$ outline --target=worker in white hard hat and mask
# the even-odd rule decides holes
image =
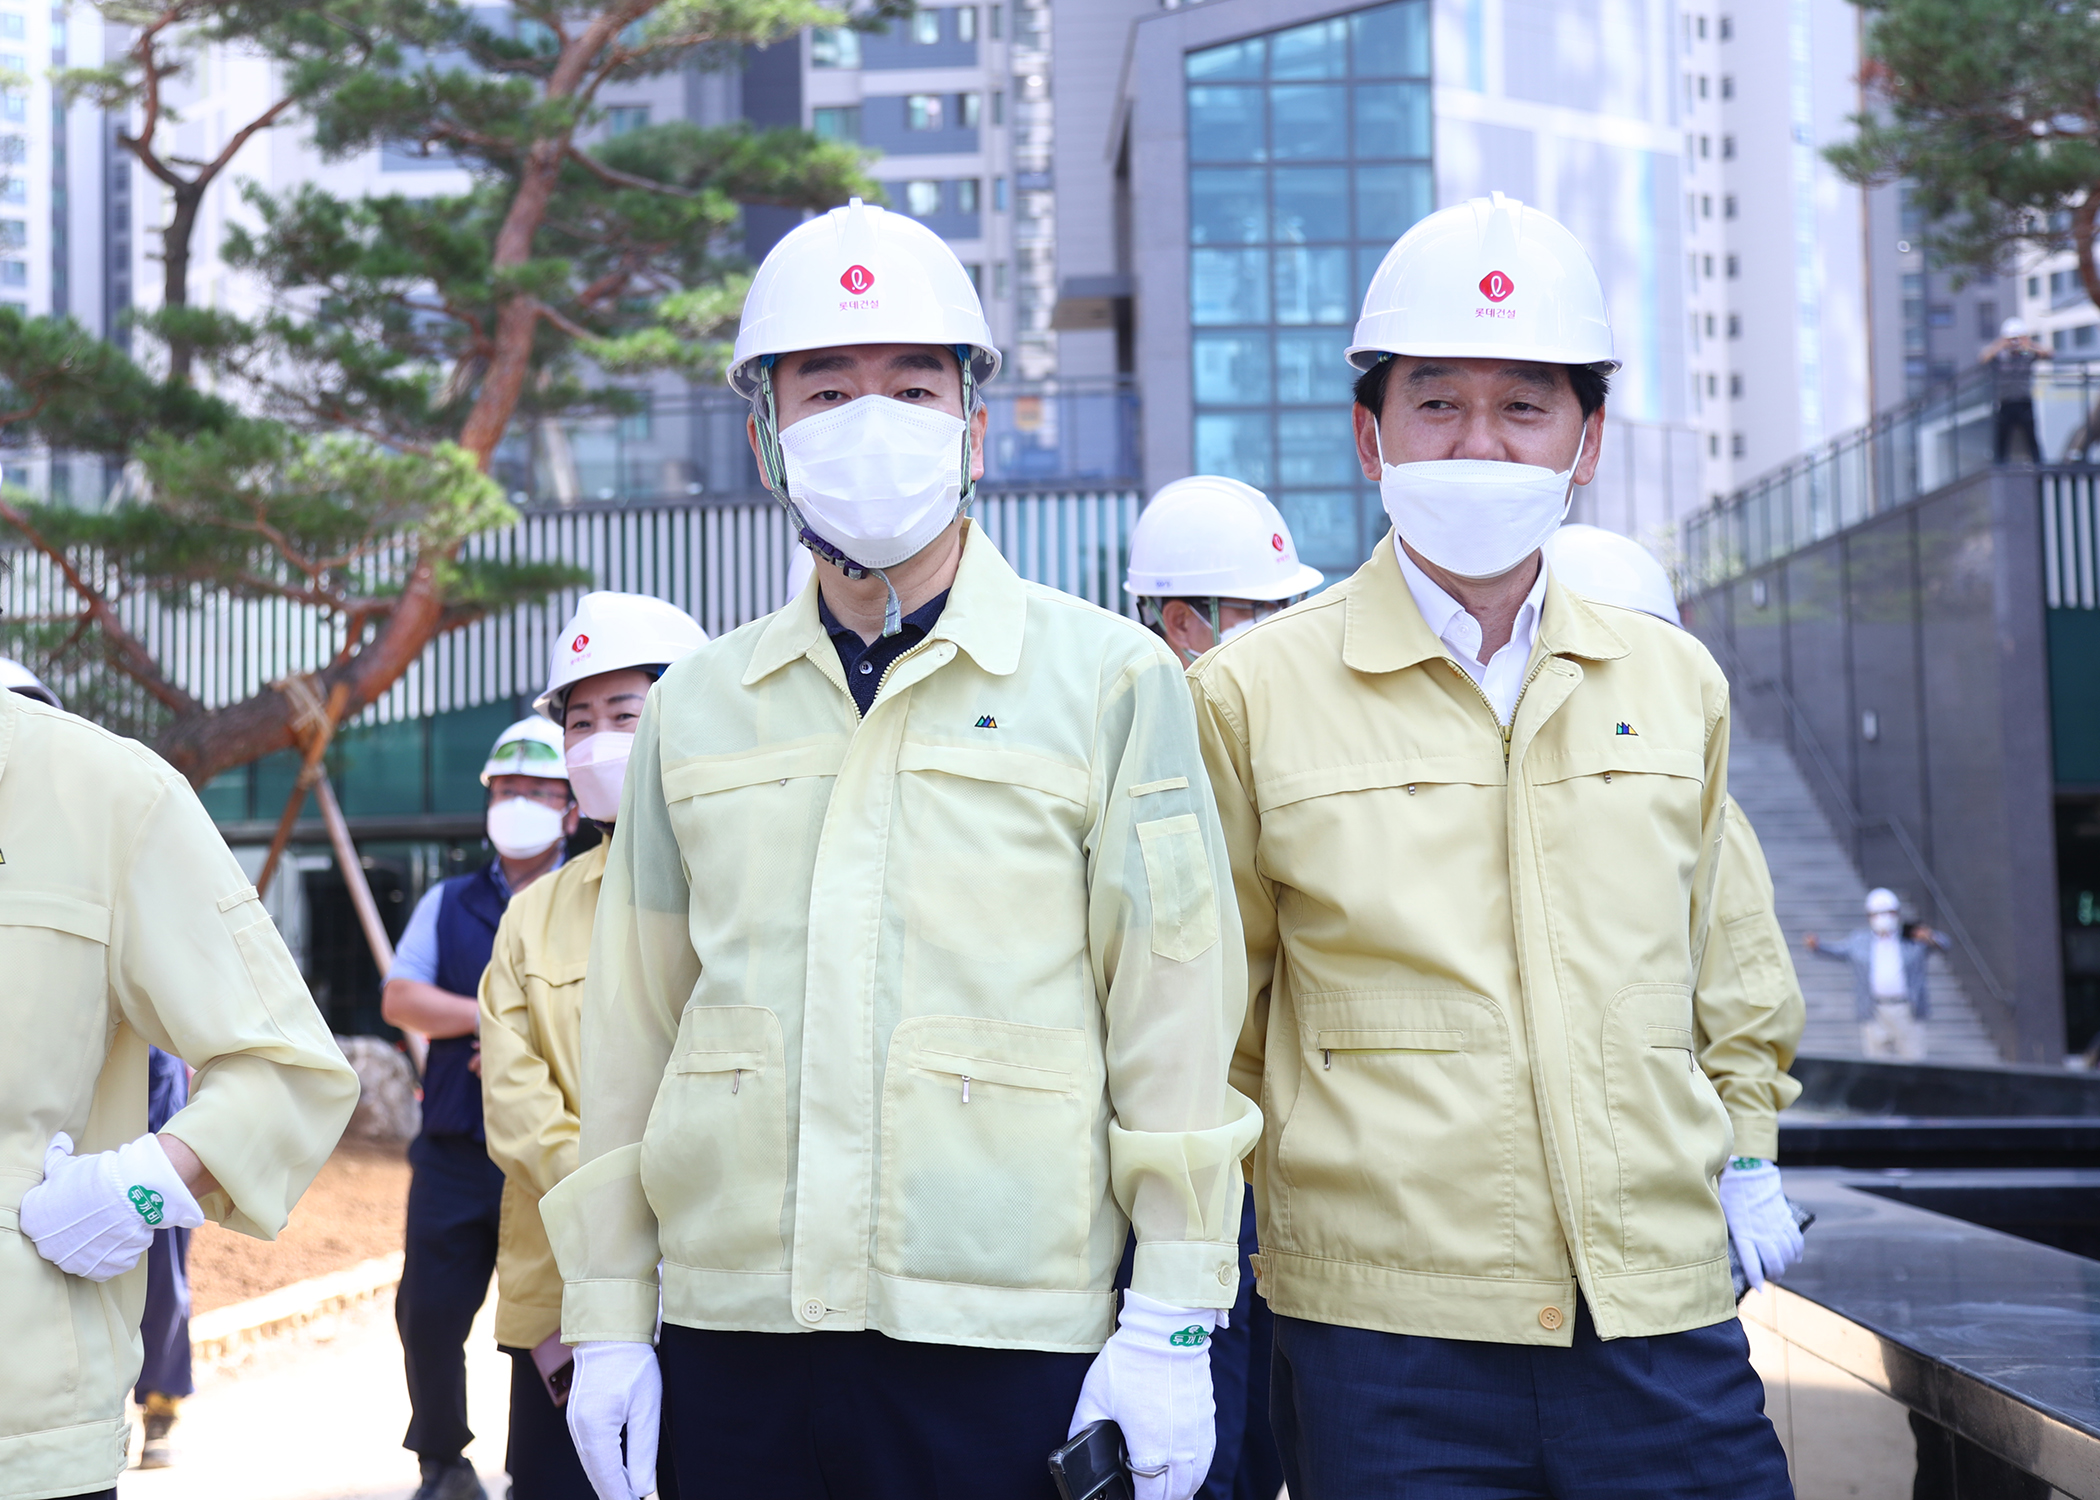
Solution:
[[[1821,959],[1850,963],[1855,979],[1855,1015],[1860,1025],[1863,1055],[1872,1059],[1923,1061],[1927,1052],[1925,1024],[1930,1014],[1928,964],[1932,951],[1946,952],[1948,939],[1923,923],[1903,924],[1900,900],[1893,891],[1879,886],[1868,893],[1865,902],[1867,927],[1855,929],[1837,943],[1823,943],[1815,932],[1804,934],[1804,948]]]
[[[484,1490],[463,1450],[469,1442],[464,1344],[495,1269],[501,1235],[504,1175],[487,1154],[480,1082],[480,984],[504,910],[515,896],[563,862],[565,840],[578,826],[558,727],[536,714],[509,726],[498,737],[480,775],[489,797],[484,827],[495,854],[481,869],[441,881],[423,895],[411,914],[382,993],[382,1016],[391,1024],[430,1038],[423,1082],[422,1129],[409,1151],[412,1176],[406,1219],[405,1259],[395,1306],[413,1415],[403,1444],[417,1455],[421,1478],[413,1500],[481,1500]]]
[[[1756,1288],[1800,1258],[1804,1241],[1783,1195],[1777,1164],[1777,1114],[1798,1097],[1801,1087],[1788,1073],[1805,1025],[1805,1004],[1774,909],[1774,885],[1754,828],[1732,795],[1726,800],[1727,824],[1714,894],[1710,933],[1694,995],[1696,1058],[1726,1106],[1734,1137],[1730,1162],[1718,1181],[1719,1196],[1746,1287]],[[1555,579],[1594,606],[1637,611],[1682,626],[1669,575],[1651,552],[1630,537],[1585,524],[1565,524],[1548,539],[1543,553]]]
[[[479,991],[483,1115],[489,1156],[504,1172],[502,1231],[497,1254],[496,1340],[512,1360],[508,1454],[513,1500],[592,1500],[592,1488],[581,1466],[562,1410],[572,1372],[570,1354],[559,1338],[562,1282],[540,1217],[539,1200],[576,1167],[582,999],[588,954],[608,845],[603,840],[515,897],[503,914]],[[628,593],[596,592],[585,595],[555,644],[548,688],[533,704],[536,711],[561,726],[569,781],[579,812],[610,837],[642,708],[657,677],[708,639],[690,615],[663,600]]]
[[[963,515],[982,466],[982,388],[1000,365],[969,277],[946,244],[914,221],[856,202],[797,227],[766,257],[747,299],[729,379],[750,401],[759,468],[817,561],[814,588],[672,667],[643,710],[600,900],[584,1018],[580,1166],[542,1204],[566,1286],[562,1334],[578,1348],[570,1425],[602,1500],[634,1500],[654,1487],[655,1403],[663,1401],[686,1485],[777,1500],[962,1494],[1050,1499],[1049,1453],[1098,1418],[1119,1422],[1144,1500],[1187,1500],[1205,1475],[1214,1439],[1207,1342],[1236,1291],[1240,1161],[1258,1134],[1258,1114],[1226,1081],[1246,997],[1223,852],[1178,661],[1138,624],[1020,579]],[[1135,1226],[1135,1283],[1118,1308],[1115,1268]]]
[[[1554,579],[1539,555],[1599,457],[1613,348],[1597,272],[1573,235],[1547,215],[1496,194],[1431,214],[1394,245],[1370,281],[1354,340],[1356,454],[1394,526],[1355,576],[1216,649],[1189,671],[1246,934],[1251,1006],[1233,1075],[1274,1124],[1256,1152],[1263,1292],[1276,1316],[1272,1409],[1292,1500],[1466,1492],[1571,1497],[1792,1494],[1735,1311],[1717,1180],[1730,1156],[1728,1113],[1695,1065],[1695,1004],[1725,823],[1728,684],[1696,639],[1642,614],[1594,609]]]
[[[128,1459],[127,1394],[143,1371],[141,1325],[153,1272],[175,1236],[209,1221],[260,1239],[273,1237],[333,1149],[358,1099],[358,1086],[256,892],[187,782],[153,752],[59,708],[55,693],[12,661],[0,664],[0,1025],[0,1344],[8,1364],[0,1420],[0,1498],[81,1497],[109,1500]],[[195,1089],[156,1120],[148,1084],[155,1050],[196,1066]]]
[[[1143,509],[1132,532],[1125,589],[1139,601],[1147,623],[1187,662],[1322,585],[1323,574],[1300,563],[1291,533],[1279,511],[1264,493],[1237,479],[1199,474],[1163,486]]]

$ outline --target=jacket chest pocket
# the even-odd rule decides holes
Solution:
[[[787,1101],[783,1038],[778,1017],[764,1006],[698,1006],[688,1007],[644,1134],[641,1167],[643,1187],[659,1220],[665,1258],[681,1265],[710,1269],[776,1271],[786,1260],[781,1222],[788,1168]]]
[[[1705,766],[1701,754],[1627,738],[1623,743],[1530,756],[1523,767],[1539,860],[1569,930],[1601,935],[1608,944],[1617,932],[1652,935],[1672,926],[1657,913],[1679,912],[1675,931],[1684,931],[1693,873],[1700,857],[1705,806]],[[1657,974],[1646,951],[1632,954],[1634,973]]]
[[[56,1102],[63,1111],[85,1104],[103,1065],[116,1017],[109,998],[109,945],[112,917],[107,906],[57,891],[13,890],[0,893],[0,945],[11,981],[0,993],[15,996],[15,1006],[0,1000],[0,1016],[15,1021],[7,1030],[12,1072],[19,1080],[35,1080],[31,1102]],[[49,1129],[56,1129],[63,1115],[49,1118]]]
[[[735,871],[736,900],[728,908],[735,913],[807,912],[810,869],[846,744],[843,738],[827,737],[752,753],[690,758],[666,764],[660,780],[687,879],[699,886],[719,885],[724,871]],[[768,858],[753,858],[753,850],[766,850]]]
[[[1083,1031],[959,1017],[927,1016],[903,1020],[891,1038],[883,1086],[881,1192],[877,1215],[877,1268],[890,1275],[976,1285],[1069,1288],[1082,1284],[1088,1232],[1104,1188],[1093,1182],[1092,1112],[1082,1090],[1087,1039]]]

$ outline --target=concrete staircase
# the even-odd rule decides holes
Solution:
[[[1813,931],[1826,939],[1838,939],[1864,923],[1865,888],[1783,743],[1737,735],[1730,744],[1729,788],[1757,832],[1773,875],[1778,920],[1787,937],[1807,1006],[1807,1023],[1800,1052],[1823,1056],[1860,1057],[1860,1032],[1854,1017],[1851,966],[1814,957],[1801,947],[1802,934]],[[1932,1011],[1927,1027],[1929,1057],[1935,1061],[1997,1065],[2001,1061],[1961,984],[1942,956],[1934,955],[1928,968]]]

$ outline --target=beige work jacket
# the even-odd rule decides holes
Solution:
[[[858,717],[813,590],[675,665],[652,692],[638,731],[604,883],[586,990],[581,1166],[542,1205],[566,1284],[565,1339],[648,1339],[656,1319],[660,1257],[664,1319],[685,1326],[782,1332],[875,1329],[905,1340],[1091,1352],[1114,1326],[1113,1274],[1134,1220],[1137,1289],[1170,1305],[1227,1307],[1235,1296],[1239,1162],[1259,1132],[1258,1113],[1227,1082],[1246,997],[1237,917],[1218,898],[1227,867],[1181,672],[1164,644],[1132,622],[1019,578],[974,527],[937,627],[891,666],[865,719]]]
[[[1386,539],[1353,578],[1224,644],[1192,668],[1191,680],[1248,944],[1251,1005],[1234,1081],[1258,1094],[1268,1127],[1257,1156],[1261,1288],[1278,1314],[1408,1334],[1560,1345],[1571,1340],[1578,1285],[1603,1338],[1658,1334],[1708,1325],[1732,1315],[1723,1221],[1713,1181],[1729,1152],[1729,1116],[1696,1059],[1694,998],[1723,829],[1728,729],[1726,680],[1695,638],[1644,615],[1584,602],[1549,580],[1534,654],[1510,730],[1421,619]]]
[[[1778,1160],[1777,1115],[1800,1094],[1801,1087],[1788,1073],[1805,1025],[1805,1004],[1774,907],[1773,882],[1755,831],[1731,795],[1727,800],[1727,828],[1714,896],[1712,925],[1693,1002],[1699,1061],[1727,1109],[1733,1129],[1732,1154]]]
[[[608,845],[604,841],[520,891],[505,910],[479,989],[481,1074],[486,1141],[490,1157],[505,1173],[498,1244],[496,1337],[499,1345],[531,1349],[559,1329],[563,1285],[540,1215],[540,1199],[576,1167],[583,984]]]
[[[126,1461],[125,1397],[139,1370],[146,1264],[101,1285],[60,1273],[18,1229],[21,1196],[41,1180],[44,1151],[54,1131],[69,1132],[81,1152],[110,1150],[146,1132],[148,1044],[177,1055],[198,1069],[189,1102],[163,1129],[192,1148],[221,1188],[199,1200],[208,1218],[258,1238],[273,1238],[335,1144],[357,1101],[358,1080],[332,1040],[272,922],[189,786],[146,748],[17,694],[0,691],[0,1086],[0,1344],[8,1371],[0,1415],[0,1500],[69,1495],[111,1488]]]

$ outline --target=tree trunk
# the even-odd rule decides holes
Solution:
[[[2079,274],[2084,291],[2096,306],[2100,306],[2100,267],[2096,267],[2094,249],[2096,216],[2100,216],[2100,182],[2087,189],[2084,201],[2071,211],[2071,221]]]
[[[461,433],[460,445],[476,455],[486,473],[494,450],[508,428],[529,373],[532,347],[540,314],[539,301],[528,293],[514,291],[505,298],[498,312],[489,367]],[[531,258],[534,239],[547,211],[567,149],[567,139],[536,142],[528,156],[527,165],[496,240],[492,262],[497,273],[526,264]]]
[[[202,183],[173,190],[174,211],[163,232],[164,285],[163,304],[169,307],[187,307],[187,279],[191,254],[191,245],[202,194]],[[190,381],[194,348],[185,340],[172,338],[168,340],[169,379],[186,384]]]

